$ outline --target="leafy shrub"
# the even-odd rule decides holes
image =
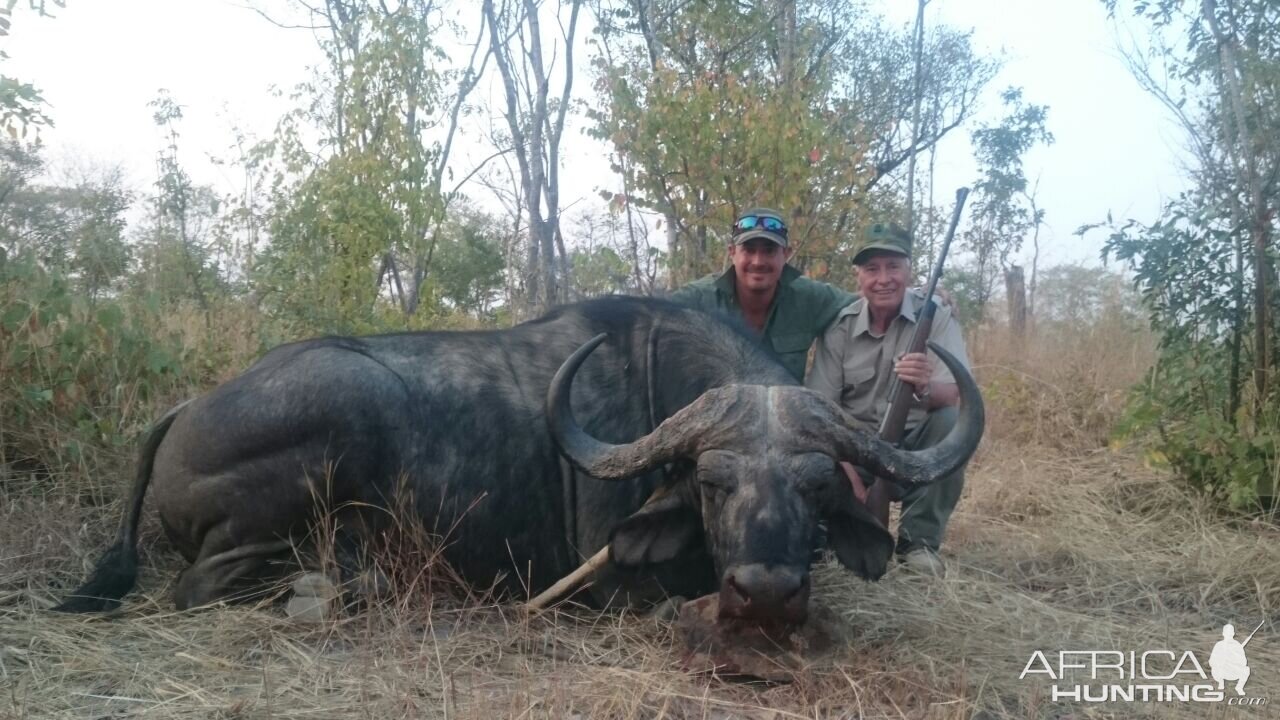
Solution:
[[[1229,382],[1225,347],[1204,343],[1168,348],[1152,374],[1132,392],[1126,412],[1114,431],[1117,442],[1139,439],[1147,446],[1147,462],[1169,467],[1190,486],[1236,509],[1252,509],[1274,496],[1280,464],[1277,460],[1277,439],[1280,435],[1280,410],[1274,401],[1265,404],[1256,415],[1243,406],[1232,413],[1226,404]]]
[[[96,300],[75,292],[67,276],[46,269],[28,252],[9,258],[0,257],[0,462],[8,468],[26,471],[40,477],[94,478],[118,468],[131,451],[132,439],[151,422],[158,406],[182,398],[189,388],[206,382],[212,369],[222,361],[215,357],[203,363],[194,362],[194,351],[184,343],[181,332],[164,329],[164,317],[157,301],[126,302],[119,298]]]
[[[1231,202],[1213,188],[1197,188],[1165,203],[1160,220],[1147,224],[1134,220],[1107,223],[1103,257],[1115,257],[1131,268],[1153,331],[1160,333],[1160,357],[1151,375],[1134,389],[1126,415],[1117,429],[1118,440],[1141,439],[1147,446],[1150,461],[1170,466],[1181,480],[1236,509],[1253,508],[1274,494],[1275,476],[1280,470],[1273,448],[1280,423],[1275,392],[1266,390],[1260,396],[1252,374],[1260,366],[1268,377],[1274,373],[1270,357],[1257,362],[1254,342],[1259,331],[1274,337],[1274,328],[1256,327],[1254,267],[1232,214]]]

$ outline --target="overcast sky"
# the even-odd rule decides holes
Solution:
[[[289,102],[273,94],[272,88],[288,89],[306,76],[306,67],[320,59],[310,32],[278,29],[241,4],[220,0],[68,0],[55,19],[37,18],[20,3],[10,37],[0,40],[9,57],[3,73],[37,84],[49,102],[56,127],[42,131],[50,159],[57,163],[77,158],[122,166],[133,185],[143,189],[154,179],[155,157],[162,141],[146,104],[166,87],[186,109],[182,125],[184,158],[192,175],[229,193],[238,187],[234,174],[207,161],[210,155],[229,156],[233,124],[265,138]],[[1028,177],[1040,179],[1039,199],[1047,212],[1048,260],[1097,262],[1100,236],[1081,241],[1071,235],[1080,224],[1102,220],[1109,210],[1117,216],[1153,220],[1161,201],[1184,187],[1177,161],[1182,139],[1155,101],[1144,95],[1118,58],[1114,30],[1099,0],[933,0],[926,20],[974,30],[977,47],[1004,54],[1007,63],[984,99],[983,117],[999,116],[998,92],[1009,85],[1022,85],[1026,101],[1049,106],[1049,128],[1056,137],[1054,146],[1035,150],[1028,159]],[[618,189],[608,167],[606,148],[581,134],[581,124],[570,130],[564,177],[566,203],[593,203],[598,188]],[[972,181],[974,173],[967,128],[946,140],[938,152],[938,202],[950,205],[950,189]],[[904,27],[914,19],[914,1],[886,0],[870,4]],[[480,154],[479,144],[463,144],[457,162],[466,167]],[[578,74],[577,97],[591,91],[585,74]]]

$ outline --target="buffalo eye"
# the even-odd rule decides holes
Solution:
[[[798,493],[808,500],[820,497],[830,489],[834,480],[841,471],[830,459],[824,456],[820,457],[806,456],[793,459],[790,476],[792,485]]]
[[[736,487],[736,483],[731,470],[731,460],[728,456],[728,453],[713,451],[704,454],[699,460],[696,476],[700,486],[708,491],[725,495],[732,494]]]
[[[727,477],[719,473],[706,473],[700,472],[698,475],[698,481],[701,487],[709,491],[725,495],[732,494],[735,488],[733,482]]]
[[[823,494],[829,482],[827,478],[811,474],[806,474],[793,479],[793,486],[798,494],[799,494],[806,500],[815,500]]]

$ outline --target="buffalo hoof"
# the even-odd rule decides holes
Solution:
[[[293,621],[312,624],[324,622],[334,616],[337,608],[338,587],[324,574],[312,572],[304,574],[292,583],[293,594],[286,606],[286,613]]]

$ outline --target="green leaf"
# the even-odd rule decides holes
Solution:
[[[22,366],[27,362],[31,355],[31,344],[21,342],[19,343],[14,343],[9,350],[5,363],[8,368],[16,368]]]
[[[97,313],[97,321],[99,326],[109,331],[115,330],[121,327],[123,323],[124,317],[123,311],[117,305],[108,305],[99,309]]]
[[[153,347],[147,352],[146,363],[147,368],[154,374],[160,375],[172,367],[172,358],[162,349]]]
[[[34,385],[26,385],[23,389],[23,396],[30,402],[38,404],[47,404],[51,402],[53,397],[53,393],[52,389],[44,388]]]
[[[12,333],[27,322],[31,314],[30,308],[21,304],[15,304],[6,309],[2,317],[0,317],[0,324],[6,332]]]

